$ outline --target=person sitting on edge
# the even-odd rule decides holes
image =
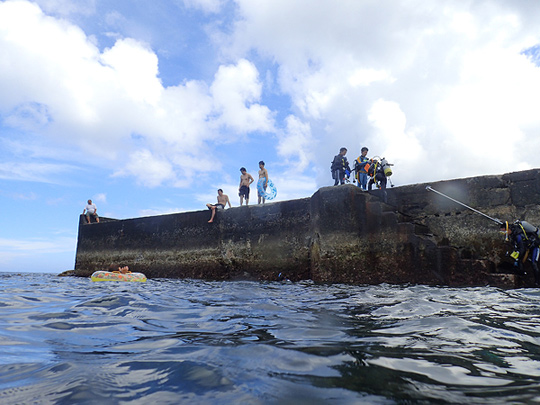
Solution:
[[[269,178],[267,168],[266,170],[264,161],[259,161],[259,166],[260,170],[258,171],[259,177],[259,182],[261,178],[265,178],[263,186],[264,190],[266,190],[268,184],[268,180]],[[265,203],[265,197],[263,193],[261,193],[258,189],[258,204]]]
[[[87,223],[91,223],[90,217],[94,218],[98,224],[99,222],[99,218],[97,213],[97,209],[96,205],[92,203],[92,200],[88,200],[86,207],[83,209],[83,213],[86,217]]]
[[[218,189],[217,204],[211,204],[209,203],[205,205],[212,211],[211,217],[208,223],[212,223],[214,219],[217,210],[220,210],[225,208],[226,204],[228,204],[230,209],[232,207],[228,196],[224,194],[222,189]]]
[[[124,274],[130,273],[128,265],[124,266],[116,264],[111,264],[108,269],[109,272],[118,272]]]
[[[250,189],[249,187],[254,181],[253,177],[248,173],[244,167],[243,166],[240,170],[242,174],[241,173],[240,180],[239,189],[240,205],[243,205],[243,200],[245,196],[246,205],[247,207],[249,200]]]

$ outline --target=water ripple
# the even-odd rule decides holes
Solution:
[[[310,282],[292,283],[220,282],[192,280],[150,280],[146,283],[93,283],[87,279],[61,278],[50,275],[23,274],[0,276],[0,402],[5,403],[172,403],[360,403],[527,403],[540,401],[540,290],[527,289],[506,291],[494,288],[451,288],[385,285],[373,286],[321,285]]]

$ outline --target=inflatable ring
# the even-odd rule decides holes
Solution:
[[[91,281],[123,281],[142,282],[146,282],[147,279],[145,275],[141,273],[124,273],[104,271],[95,271],[91,276]]]
[[[267,200],[272,200],[276,197],[277,193],[277,190],[271,179],[268,179],[267,185],[267,189],[265,191],[264,187],[264,184],[265,178],[263,177],[258,180],[257,187],[258,195],[263,197]]]

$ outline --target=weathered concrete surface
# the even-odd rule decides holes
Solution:
[[[426,183],[388,189],[388,204],[381,203],[375,191],[366,194],[353,185],[321,188],[310,198],[268,204],[261,206],[236,207],[219,212],[213,224],[208,224],[209,210],[123,220],[101,218],[99,224],[86,224],[81,215],[74,275],[85,276],[114,262],[126,263],[134,271],[144,272],[149,277],[224,279],[246,278],[275,281],[280,273],[292,280],[310,279],[319,282],[360,283],[419,283],[433,285],[497,285],[507,287],[525,286],[532,283],[532,278],[514,276],[503,254],[507,251],[497,225],[488,219],[426,189]],[[504,220],[524,219],[534,224],[540,224],[540,171],[536,169],[497,176],[487,176],[431,183],[432,187],[492,217]]]

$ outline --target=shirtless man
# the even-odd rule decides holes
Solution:
[[[259,177],[259,182],[261,178],[265,178],[264,185],[263,183],[264,190],[266,190],[268,183],[268,178],[269,180],[267,168],[266,170],[264,161],[259,161],[259,166],[260,170],[258,171]],[[265,197],[258,189],[258,204],[265,203]]]
[[[246,202],[246,206],[248,205],[249,199],[250,190],[249,187],[254,181],[253,177],[248,173],[244,167],[243,166],[240,170],[241,172],[239,189],[240,205],[242,205],[244,197],[245,197]]]
[[[230,209],[232,207],[228,196],[224,194],[222,189],[218,189],[217,204],[211,204],[209,203],[205,205],[212,211],[211,217],[208,223],[212,223],[214,219],[217,210],[220,210],[225,208],[226,204],[228,204]]]

